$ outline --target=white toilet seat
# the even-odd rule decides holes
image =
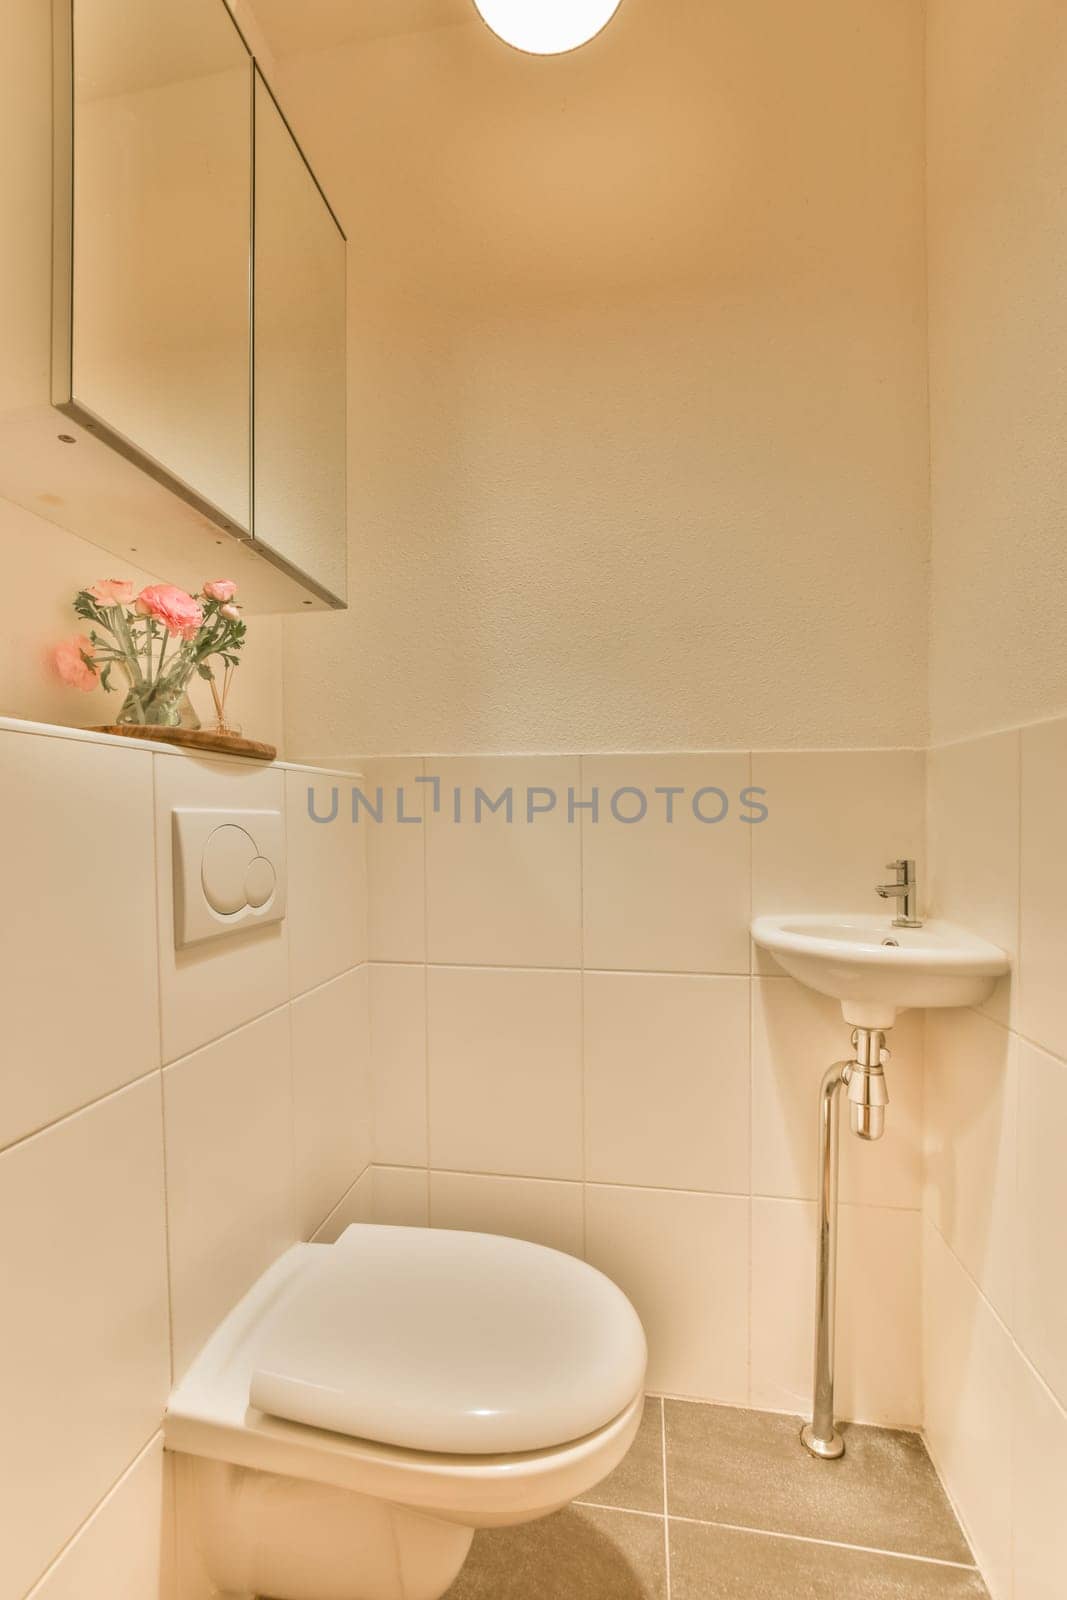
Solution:
[[[594,1432],[621,1414],[642,1382],[646,1359],[645,1338],[634,1310],[615,1284],[579,1259],[535,1244],[478,1233],[355,1225],[335,1245],[310,1256],[291,1292],[264,1317],[250,1384],[250,1404],[269,1415],[380,1443],[441,1454],[509,1454],[554,1447]]]
[[[165,1442],[172,1451],[293,1479],[329,1485],[405,1505],[474,1527],[521,1521],[544,1514],[587,1490],[617,1464],[640,1421],[645,1359],[644,1335],[629,1302],[609,1281],[583,1263],[536,1246],[486,1236],[356,1225],[335,1246],[295,1245],[265,1274],[214,1333],[173,1394],[164,1425]],[[495,1411],[506,1416],[478,1419],[467,1405],[430,1414],[435,1403],[425,1340],[412,1374],[413,1394],[392,1412],[379,1406],[376,1413],[390,1432],[397,1418],[425,1418],[429,1437],[458,1439],[463,1449],[438,1450],[370,1440],[338,1431],[339,1420],[358,1416],[374,1395],[362,1380],[347,1387],[336,1380],[359,1365],[358,1318],[368,1302],[337,1287],[364,1274],[385,1294],[388,1289],[387,1257],[398,1263],[399,1285],[390,1312],[382,1311],[375,1338],[401,1308],[432,1304],[436,1288],[420,1301],[415,1264],[434,1260],[467,1270],[466,1292],[476,1293],[480,1275],[488,1309],[495,1281],[537,1277],[543,1293],[555,1290],[576,1355],[575,1373],[555,1373],[542,1364],[530,1376],[523,1405],[502,1406],[505,1362],[496,1368]],[[271,1414],[249,1403],[254,1384],[259,1400],[308,1414],[308,1395],[324,1375],[334,1383],[339,1408],[329,1408],[330,1428]],[[536,1416],[536,1384],[548,1382],[556,1442],[516,1451],[496,1447],[501,1438],[547,1437]],[[517,1329],[505,1310],[487,1323],[491,1341]],[[318,1319],[331,1310],[349,1321],[330,1325],[320,1346],[312,1335]],[[490,1451],[472,1452],[479,1420],[485,1420]],[[299,1306],[310,1306],[327,1285],[317,1313],[304,1315]],[[402,1383],[403,1368],[394,1363],[390,1382]],[[462,1377],[474,1372],[476,1361],[458,1366]],[[519,1361],[534,1357],[519,1343]]]

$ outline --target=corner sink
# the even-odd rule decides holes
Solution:
[[[756,944],[769,952],[786,972],[810,988],[839,1000],[846,1021],[852,1026],[884,1030],[892,1027],[897,1011],[911,1008],[971,1006],[983,1002],[1010,967],[1009,957],[999,948],[951,923],[932,920],[917,928],[896,927],[884,915],[761,915],[753,921],[751,932]]]

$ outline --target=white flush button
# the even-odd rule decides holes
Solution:
[[[207,940],[235,935],[254,926],[282,922],[286,909],[286,848],[284,819],[280,810],[214,810],[177,807],[173,813],[175,945],[178,949]]]
[[[265,905],[273,894],[276,883],[276,875],[271,862],[262,856],[257,856],[250,864],[245,875],[244,891],[247,904],[257,909]]]
[[[249,834],[237,825],[224,825],[212,833],[204,848],[201,869],[202,883],[205,897],[214,910],[224,915],[234,915],[251,902],[246,890],[246,879],[251,866],[258,856],[257,846]],[[263,904],[262,900],[250,903]]]

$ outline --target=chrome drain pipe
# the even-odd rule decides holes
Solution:
[[[834,1426],[834,1356],[837,1248],[838,1128],[838,1091],[846,1086],[848,1093],[851,1132],[870,1142],[882,1137],[888,1096],[883,1069],[889,1058],[883,1030],[858,1028],[852,1034],[855,1056],[830,1067],[822,1080],[819,1101],[818,1233],[816,1267],[816,1310],[813,1418],[802,1430],[801,1439],[807,1450],[820,1459],[838,1460],[845,1452],[844,1441]]]

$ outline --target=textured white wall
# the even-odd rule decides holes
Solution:
[[[929,217],[933,526],[931,662],[931,720],[934,739],[952,739],[1035,720],[1067,710],[1064,643],[1067,608],[1067,57],[1067,12],[1061,0],[931,0],[929,24]]]
[[[891,0],[821,0],[796,8],[771,0],[631,0],[593,50],[536,62],[503,48],[477,21],[367,40],[287,63],[284,97],[351,235],[351,499],[353,603],[350,613],[287,623],[286,708],[290,751],[314,752],[890,745],[922,742],[925,731],[927,476],[923,223],[922,6]]]

